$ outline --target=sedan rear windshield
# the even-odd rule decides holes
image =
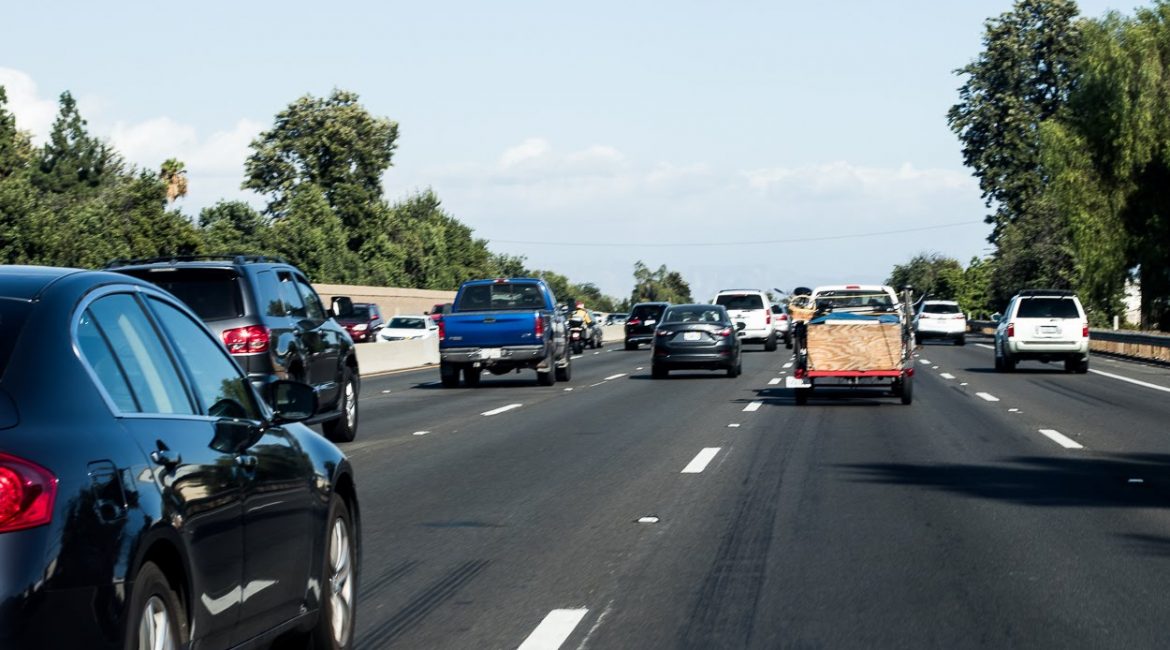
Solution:
[[[925,304],[923,307],[923,313],[944,314],[951,314],[960,313],[958,306],[954,304]]]
[[[529,310],[544,308],[544,300],[539,285],[532,283],[513,283],[502,282],[490,284],[468,286],[461,292],[456,311]]]
[[[729,324],[725,319],[723,310],[699,307],[672,307],[666,311],[662,319],[663,323],[686,323]]]
[[[235,271],[224,269],[188,269],[168,270],[135,271],[131,273],[168,291],[184,302],[204,321],[211,321],[238,318],[245,315],[239,277]]]
[[[1022,298],[1015,317],[1022,318],[1079,318],[1080,316],[1075,303],[1072,298],[1051,298],[1037,297],[1038,298]]]
[[[752,294],[744,294],[740,295],[730,294],[718,295],[714,304],[722,305],[729,310],[746,310],[763,309],[763,301],[760,295]]]
[[[630,315],[630,319],[639,319],[643,320],[650,319],[657,319],[662,313],[665,307],[661,305],[642,305],[634,308]]]
[[[0,377],[2,377],[8,361],[32,305],[26,301],[0,297]]]
[[[423,319],[415,318],[401,318],[397,317],[390,320],[388,327],[394,329],[425,329],[425,324]]]

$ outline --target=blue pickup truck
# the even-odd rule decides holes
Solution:
[[[499,375],[522,369],[536,369],[539,385],[550,386],[557,381],[569,381],[571,374],[571,362],[564,317],[557,309],[555,296],[544,280],[529,278],[501,278],[501,279],[467,281],[460,287],[450,311],[439,323],[440,374],[443,387],[458,387],[461,374],[468,387],[478,386],[483,370]]]

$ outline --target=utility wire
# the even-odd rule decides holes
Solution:
[[[788,239],[727,242],[637,243],[623,242],[559,242],[489,239],[492,244],[514,244],[552,246],[590,247],[635,247],[639,248],[702,247],[765,245],[812,242],[883,236],[960,227],[978,224],[983,225],[984,221],[965,221],[931,226],[864,233]]]

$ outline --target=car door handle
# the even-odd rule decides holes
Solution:
[[[149,454],[153,462],[167,469],[172,469],[177,466],[182,462],[181,455],[168,449],[158,449]]]
[[[258,459],[256,456],[248,454],[240,454],[235,457],[236,463],[241,467],[248,470],[252,470],[256,468],[258,464]]]

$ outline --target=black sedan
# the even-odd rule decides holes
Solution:
[[[280,381],[272,386],[274,410],[265,404],[220,342],[184,304],[153,285],[121,274],[40,267],[0,267],[0,648],[160,648],[262,646],[275,639],[326,648],[352,648],[359,559],[359,512],[351,466],[338,448],[300,423],[315,411],[316,395],[307,385]]]
[[[670,370],[681,369],[698,369],[725,370],[728,377],[737,377],[741,372],[741,345],[737,332],[725,308],[721,305],[704,304],[672,305],[666,309],[657,325],[652,345],[652,378],[666,378]]]

